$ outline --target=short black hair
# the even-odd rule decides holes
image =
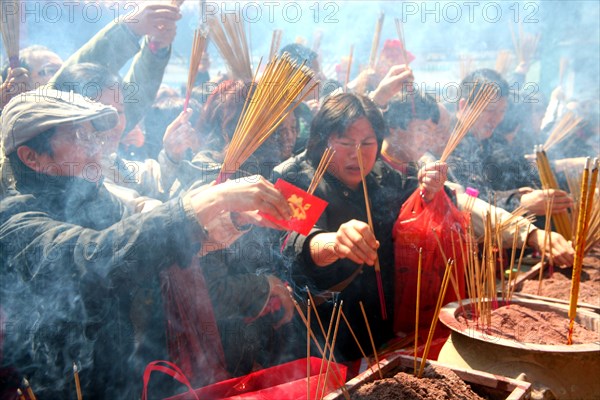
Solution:
[[[484,68],[473,71],[474,72],[469,73],[460,83],[460,99],[474,98],[479,92],[485,84],[493,84],[498,90],[497,98],[505,98],[509,96],[509,84],[498,72],[492,69]]]
[[[388,132],[385,121],[379,109],[372,100],[363,95],[351,93],[342,93],[328,98],[314,118],[311,125],[310,134],[307,146],[307,157],[313,166],[317,166],[328,144],[329,138],[334,135],[342,135],[347,129],[351,125],[359,119],[365,117],[371,125],[376,135],[378,144],[378,156],[381,149],[383,139]]]
[[[317,53],[305,46],[297,43],[293,43],[285,46],[280,50],[280,55],[283,55],[284,53],[288,53],[291,59],[299,64],[300,64],[306,60],[306,64],[309,68],[314,60],[318,57]]]
[[[390,128],[399,128],[406,130],[410,122],[415,119],[422,120],[430,120],[436,124],[439,122],[440,114],[439,108],[437,103],[433,97],[427,94],[422,94],[420,91],[410,92],[405,91],[398,94],[391,99],[388,105],[388,109],[384,113],[384,117],[386,122]]]

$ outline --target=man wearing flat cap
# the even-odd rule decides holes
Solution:
[[[242,217],[262,210],[279,218],[289,218],[291,212],[284,197],[269,183],[260,179],[232,182],[199,188],[143,214],[126,215],[124,205],[104,188],[100,167],[101,149],[106,139],[104,133],[117,123],[117,112],[111,107],[93,102],[76,94],[43,88],[14,97],[3,110],[2,125],[3,175],[10,166],[13,186],[0,199],[0,351],[0,398],[16,398],[16,391],[25,376],[40,399],[75,399],[75,386],[72,378],[73,364],[78,365],[84,398],[132,399],[140,396],[143,367],[150,361],[168,358],[165,335],[165,319],[160,291],[160,274],[173,265],[187,267],[208,236],[205,226],[213,219],[226,212],[238,212]],[[218,341],[194,357],[198,359],[222,356]],[[139,293],[150,293],[145,303],[136,303]]]

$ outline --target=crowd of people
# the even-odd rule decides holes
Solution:
[[[414,319],[394,317],[414,313],[414,283],[408,279],[417,265],[395,266],[394,226],[404,202],[418,190],[425,206],[443,192],[460,211],[470,202],[464,188],[476,187],[481,195],[469,208],[477,236],[483,236],[485,215],[492,211],[501,222],[519,205],[543,220],[550,197],[556,214],[574,206],[565,190],[541,190],[534,161],[525,157],[565,110],[547,112],[544,131],[534,111],[513,103],[506,78],[492,69],[475,69],[462,80],[460,101],[447,105],[413,88],[414,72],[400,60],[399,41],[389,41],[378,66],[348,84],[322,78],[317,53],[300,44],[285,45],[279,52],[311,67],[321,82],[319,89],[291,112],[269,139],[224,183],[214,184],[246,101],[248,84],[230,75],[211,79],[206,56],[187,109],[179,89],[161,85],[181,15],[177,4],[142,6],[135,23],[113,21],[65,61],[46,47],[32,46],[20,51],[20,68],[4,68],[1,87],[2,171],[0,210],[0,385],[2,398],[15,399],[26,377],[42,398],[76,398],[71,373],[77,364],[85,398],[132,399],[141,395],[144,367],[154,360],[170,360],[181,367],[195,388],[306,356],[306,328],[294,305],[305,307],[308,291],[315,296],[320,319],[327,322],[341,300],[348,325],[340,325],[335,353],[338,362],[351,362],[373,347],[358,304],[364,304],[376,347],[412,333]],[[308,235],[291,232],[262,215],[267,214],[279,220],[291,220],[294,211],[274,184],[280,178],[306,191],[327,148],[336,151],[314,194],[329,204]],[[546,233],[542,226],[513,224],[503,233],[502,244],[510,249],[514,236],[537,252],[546,246],[556,265],[571,265],[575,253],[570,242],[556,232]],[[467,96],[487,84],[494,84],[498,92],[445,164],[438,161],[454,127],[464,121]],[[598,137],[598,115],[574,101],[569,105],[588,122],[573,137],[569,157],[597,156],[598,149],[577,144]],[[152,376],[151,393],[168,396],[180,390],[169,377]],[[423,288],[426,297],[437,298],[443,269],[425,265],[436,278]],[[378,296],[375,263],[381,270],[384,298]],[[312,329],[323,345],[325,338],[314,318]],[[562,169],[578,165],[579,158],[561,163]],[[118,71],[131,60],[127,73],[122,78]],[[381,316],[382,300],[390,318]],[[210,81],[211,92],[206,94],[202,85]],[[372,211],[372,229],[367,213]]]

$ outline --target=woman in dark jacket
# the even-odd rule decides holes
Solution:
[[[313,121],[306,152],[278,166],[276,170],[283,178],[302,188],[307,188],[325,149],[330,146],[336,153],[314,194],[330,203],[308,236],[293,234],[286,244],[286,252],[294,257],[290,272],[295,287],[301,290],[307,285],[316,300],[321,321],[329,321],[334,305],[333,297],[344,301],[343,310],[363,349],[368,352],[372,348],[358,302],[364,303],[376,345],[381,345],[392,337],[391,318],[384,320],[382,316],[374,266],[377,257],[380,264],[388,316],[391,315],[393,262],[391,230],[402,203],[418,187],[415,180],[407,181],[398,173],[378,161],[386,127],[380,111],[368,97],[351,94],[341,94],[328,99]],[[336,342],[337,361],[358,359],[361,354],[346,325],[341,322]],[[357,153],[360,144],[373,221],[374,232],[369,228]],[[425,174],[424,185],[431,196],[441,188],[439,172],[431,171]],[[311,329],[318,334],[320,329],[316,323]]]

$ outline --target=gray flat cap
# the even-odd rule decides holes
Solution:
[[[50,129],[64,124],[79,123],[90,121],[99,132],[113,128],[118,122],[118,115],[115,108],[98,103],[72,92],[62,92],[42,85],[39,89],[21,94],[12,99],[3,109],[1,118],[2,136],[2,143],[5,155],[10,154],[29,140]]]

